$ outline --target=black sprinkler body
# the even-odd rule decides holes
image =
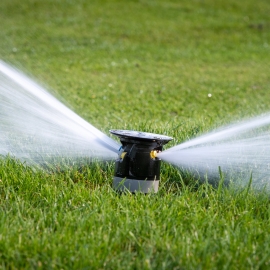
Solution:
[[[111,133],[119,137],[122,145],[119,150],[119,154],[115,164],[115,172],[113,182],[113,188],[119,191],[129,190],[131,192],[143,192],[141,193],[157,192],[160,178],[160,164],[161,160],[157,157],[157,153],[162,151],[162,147],[172,139],[171,137],[157,134],[143,132],[124,130],[110,130]]]

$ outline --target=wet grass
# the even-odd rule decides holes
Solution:
[[[42,172],[37,172],[13,160],[7,159],[1,162],[0,178],[1,178],[0,246],[1,268],[21,268],[108,269],[206,269],[210,268],[225,269],[267,269],[270,262],[269,253],[269,196],[263,192],[258,193],[248,188],[241,190],[220,186],[215,189],[206,183],[202,184],[185,184],[180,174],[167,168],[163,168],[163,175],[166,179],[157,194],[144,195],[140,194],[120,196],[111,189],[110,170],[103,171],[100,167],[89,168],[82,174],[76,170],[48,175]]]
[[[135,129],[169,135],[176,138],[168,147],[196,136],[222,124],[269,110],[270,15],[270,6],[267,0],[238,2],[232,1],[119,1],[68,1],[2,0],[0,12],[0,57],[27,72],[47,86],[58,97],[91,123],[106,133],[112,128]],[[64,170],[36,170],[8,157],[0,159],[0,268],[7,269],[180,269],[268,269],[270,261],[269,195],[263,191],[259,192],[248,187],[240,189],[232,183],[224,187],[222,180],[215,188],[207,183],[197,183],[190,175],[180,172],[167,164],[162,164],[162,177],[161,188],[157,194],[120,196],[111,189],[113,163],[95,163],[90,166],[69,166]]]

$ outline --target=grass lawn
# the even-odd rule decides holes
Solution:
[[[270,111],[270,4],[268,0],[247,1],[197,0],[137,0],[129,1],[43,0],[2,0],[0,6],[0,58],[14,65],[33,77],[64,103],[89,122],[107,134],[110,129],[131,129],[166,134],[176,139],[167,146],[172,146],[227,123]],[[0,161],[0,269],[238,269],[270,269],[270,218],[269,195],[249,188],[238,190],[235,186],[223,187],[222,182],[215,188],[206,183],[198,184],[167,164],[162,164],[161,187],[158,194],[118,196],[112,189],[113,163],[103,164],[95,163],[88,167],[76,168],[52,173],[34,170],[8,157],[2,157]]]

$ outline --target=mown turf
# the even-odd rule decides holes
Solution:
[[[248,1],[169,1],[165,0],[147,1],[71,1],[2,0],[0,11],[0,58],[15,65],[46,85],[49,90],[87,120],[106,133],[110,128],[135,129],[166,134],[175,138],[169,147],[228,122],[269,111],[270,67],[270,5],[267,0]],[[269,216],[269,201],[268,194],[247,188],[241,191],[235,186],[213,188],[206,183],[200,185],[167,164],[162,165],[162,185],[157,195],[134,195],[119,196],[110,188],[114,165],[96,163],[89,167],[71,168],[61,171],[43,171],[28,167],[9,158],[1,158],[0,165],[0,267],[8,269],[36,268],[80,269],[268,269],[270,261]]]
[[[100,168],[96,168],[95,180],[104,182],[94,188],[90,180],[93,176],[88,169],[83,173],[71,171],[53,175],[47,175],[43,173],[35,173],[30,169],[9,159],[1,163],[1,236],[0,240],[1,264],[3,268],[30,268],[109,269],[193,269],[207,269],[211,268],[226,269],[260,269],[269,265],[269,229],[269,195],[262,193],[257,194],[247,189],[241,191],[220,186],[217,190],[206,184],[196,187],[191,185],[171,186],[165,184],[158,193],[146,196],[141,194],[120,196],[111,189],[108,170],[99,173]],[[174,180],[181,179],[174,175]]]

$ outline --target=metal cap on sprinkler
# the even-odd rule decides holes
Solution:
[[[157,193],[160,179],[160,160],[157,156],[157,153],[162,151],[162,147],[172,139],[171,137],[157,134],[143,132],[124,130],[110,130],[111,133],[119,137],[122,145],[119,150],[119,154],[115,164],[115,172],[113,182],[113,187],[115,190],[122,191],[128,190],[131,192],[137,192],[148,193],[153,191]]]

